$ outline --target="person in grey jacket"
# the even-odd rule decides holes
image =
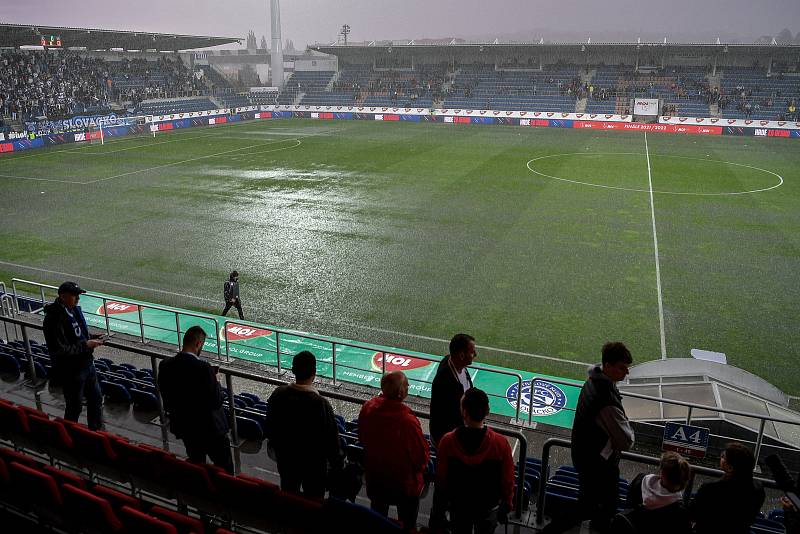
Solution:
[[[235,270],[229,274],[229,280],[224,283],[224,291],[225,307],[221,315],[225,317],[232,306],[236,308],[240,319],[244,319],[239,293],[239,272]]]
[[[625,378],[632,360],[631,353],[622,342],[608,342],[602,348],[602,362],[589,370],[589,376],[580,393],[573,423],[571,455],[579,480],[578,512],[554,519],[543,531],[548,534],[564,532],[586,519],[592,519],[591,528],[606,533],[617,509],[619,496],[618,487],[620,453],[629,450],[634,442],[634,433],[624,410],[616,383]]]

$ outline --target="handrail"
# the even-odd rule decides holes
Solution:
[[[755,453],[757,458],[759,457],[764,435],[765,425],[767,421],[775,423],[787,424],[796,426],[800,426],[800,422],[771,416],[699,404],[694,404],[684,401],[653,396],[630,392],[620,391],[621,396],[641,399],[664,404],[669,404],[681,406],[688,408],[687,419],[687,424],[691,424],[692,412],[695,410],[703,410],[740,416],[760,421]],[[573,385],[571,382],[550,378],[542,379],[535,377],[531,380],[545,380],[551,383]]]
[[[236,410],[233,404],[234,393],[233,377],[278,386],[289,384],[289,382],[256,374],[244,370],[220,366],[218,372],[225,376],[225,381],[229,399],[231,426],[231,432],[234,439],[232,446],[234,450],[235,468],[236,472],[241,472],[241,463],[238,439],[238,430],[235,417]],[[104,344],[109,347],[150,357],[159,409],[162,438],[166,450],[169,450],[166,419],[161,393],[158,384],[158,368],[156,361],[171,357],[147,348],[132,346],[111,340],[107,340]],[[527,458],[528,444],[527,438],[520,431],[507,429],[499,427],[491,427],[495,432],[516,439],[519,444],[519,457],[517,477],[517,491],[515,507],[515,517],[521,520],[523,507],[524,491],[525,458]],[[318,390],[322,396],[356,404],[363,405],[367,400],[350,395],[334,391]],[[0,321],[7,322],[20,326],[27,340],[27,328],[32,328],[36,330],[44,330],[42,325],[16,318],[0,317]],[[412,409],[413,413],[419,417],[430,420],[430,414],[416,409]],[[33,362],[33,358],[29,343],[26,342],[26,351],[29,362]]]
[[[571,449],[572,445],[570,440],[559,438],[550,438],[543,444],[541,471],[537,499],[535,517],[535,525],[541,526],[544,519],[544,512],[545,496],[548,483],[548,474],[550,463],[550,452],[553,447],[561,447]],[[659,465],[660,459],[658,458],[630,452],[624,451],[621,454],[621,459],[651,465]],[[714,468],[692,465],[691,468],[693,477],[697,474],[719,477],[723,475],[724,471]],[[774,480],[760,477],[752,477],[764,486],[770,488],[781,489]]]
[[[103,308],[104,314],[89,313],[92,315],[105,318],[106,328],[106,333],[110,335],[110,319],[107,308],[107,302],[110,301],[134,305],[139,309],[139,315],[140,337],[143,343],[145,339],[144,330],[146,325],[143,320],[141,311],[143,308],[166,312],[175,314],[176,326],[176,344],[179,348],[181,344],[180,316],[191,317],[213,322],[215,326],[215,337],[217,349],[217,358],[221,360],[221,349],[219,341],[219,320],[212,316],[199,314],[189,311],[178,311],[170,308],[152,304],[145,304],[132,300],[119,297],[110,298],[104,295],[95,292],[87,291],[85,295],[101,299],[103,303]],[[16,278],[12,278],[12,286],[15,303],[17,299],[16,283],[25,284],[40,288],[42,307],[45,307],[44,289],[58,289],[57,286]],[[125,321],[134,324],[136,324],[132,321]]]

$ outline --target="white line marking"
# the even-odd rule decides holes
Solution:
[[[96,278],[9,262],[0,260],[1,265],[61,276],[79,280],[87,280],[116,286],[169,295],[208,303],[221,304],[220,299],[214,299],[154,288]],[[373,327],[340,322],[323,319],[322,321],[336,325],[369,330],[384,333],[399,335],[411,338],[444,343],[449,343],[449,340],[445,339],[389,330]],[[547,356],[487,346],[476,346],[477,348],[507,354],[539,359],[544,359],[587,367],[591,363],[562,359],[557,357]],[[270,311],[260,307],[246,305],[242,307],[248,311],[261,312]],[[319,319],[312,317],[312,319],[319,321]]]
[[[661,355],[661,359],[667,359],[664,317],[663,309],[662,288],[660,270],[660,261],[655,216],[651,166],[649,150],[647,139],[647,131],[644,135],[648,172],[649,193],[653,234],[657,289],[658,304],[660,333]]]
[[[750,194],[769,191],[783,185],[784,181],[782,176],[772,171],[750,165],[718,160],[672,155],[661,155],[657,157],[673,158],[716,163],[746,168],[773,175],[778,178],[778,183],[772,186],[764,188],[744,191],[712,193],[682,192],[655,190],[651,193],[660,194],[694,196],[732,196]],[[540,176],[560,181],[597,188],[625,191],[650,193],[650,190],[605,185],[568,179],[543,173],[531,167],[532,163],[539,160],[565,156],[628,155],[640,156],[640,153],[625,153],[603,152],[595,153],[577,152],[575,153],[567,153],[546,155],[529,160],[526,165],[529,171]]]

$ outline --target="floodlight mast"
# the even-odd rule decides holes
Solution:
[[[343,38],[343,44],[346,46],[348,43],[348,36],[351,32],[351,30],[349,24],[344,24],[341,29],[340,34]]]
[[[271,36],[271,71],[272,85],[280,90],[284,88],[284,66],[282,46],[281,26],[280,17],[280,0],[270,0]]]

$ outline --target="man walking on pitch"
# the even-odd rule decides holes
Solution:
[[[235,270],[229,274],[229,280],[225,282],[224,287],[225,307],[221,315],[225,317],[232,306],[236,308],[240,319],[244,319],[239,293],[239,272]]]

